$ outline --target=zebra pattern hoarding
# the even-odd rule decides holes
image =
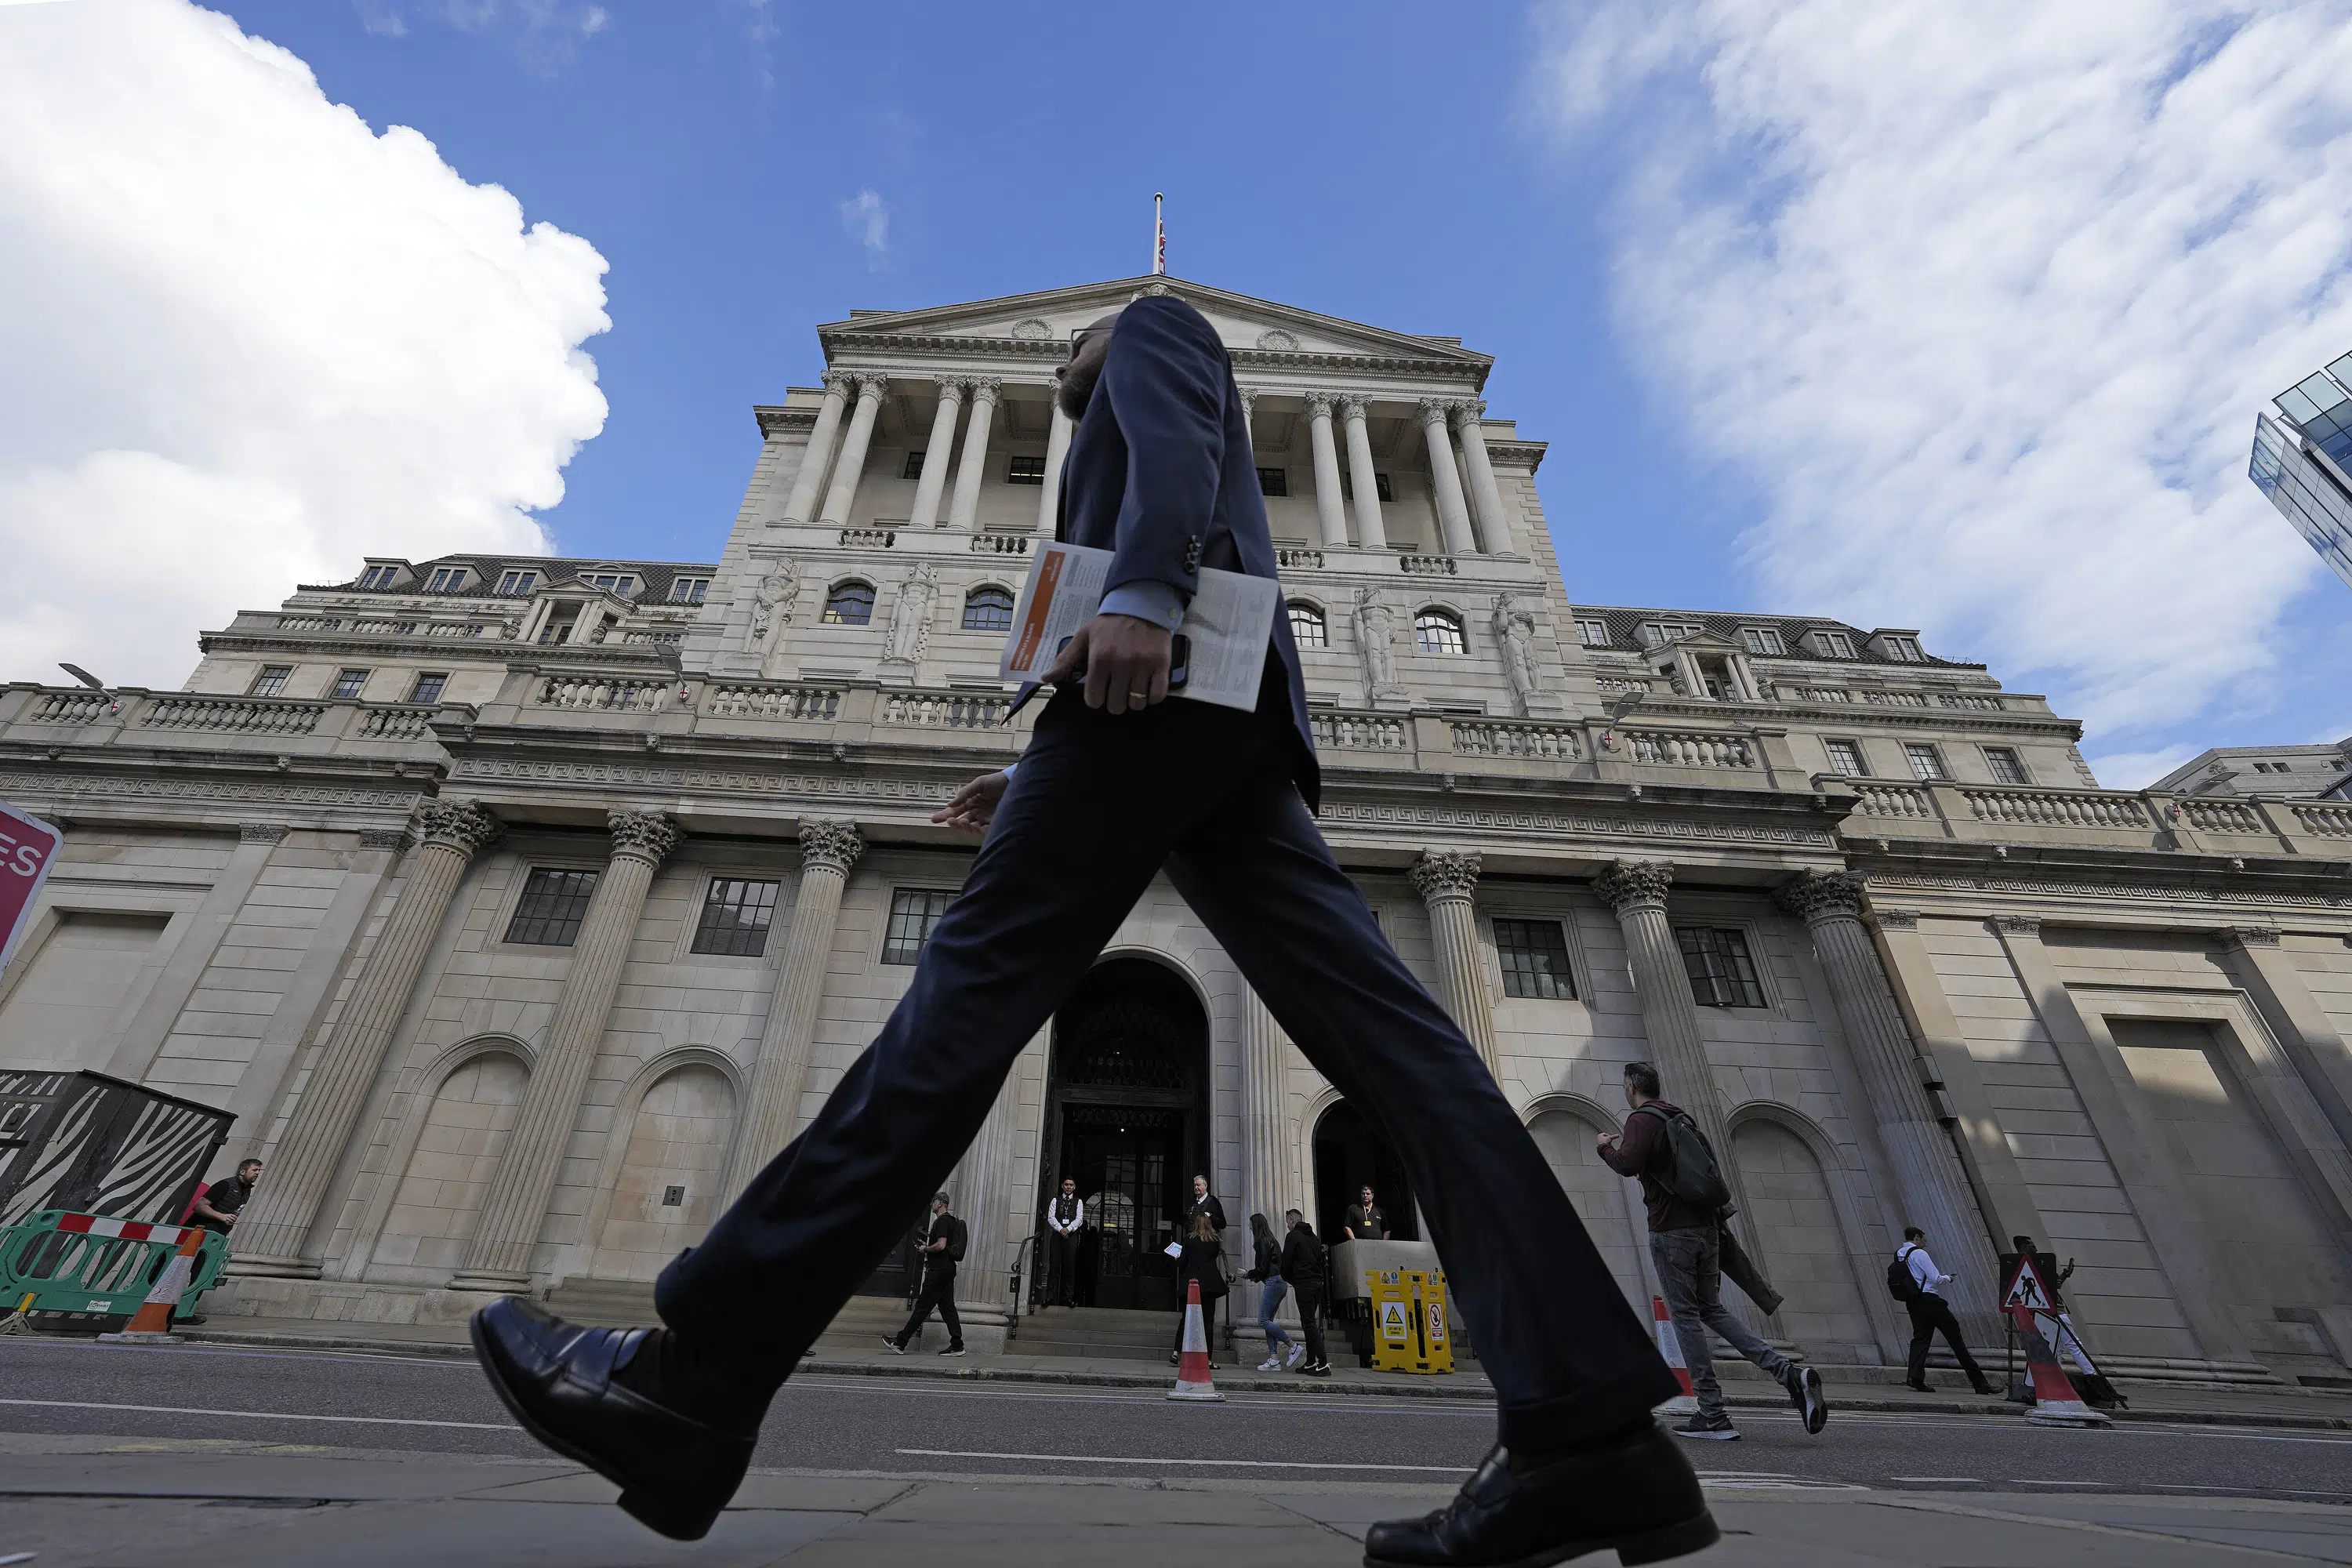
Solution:
[[[180,1220],[214,1154],[226,1140],[232,1120],[230,1113],[95,1073],[0,1070],[0,1226],[17,1224],[34,1213],[50,1209],[168,1225]]]

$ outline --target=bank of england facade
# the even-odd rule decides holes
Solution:
[[[209,633],[184,690],[105,693],[26,682],[0,690],[0,793],[68,833],[35,926],[0,984],[0,1066],[94,1069],[225,1107],[236,1118],[222,1158],[268,1161],[215,1312],[396,1321],[452,1319],[496,1290],[637,1290],[810,1116],[888,1013],[974,847],[928,819],[960,783],[1020,752],[994,664],[1067,441],[1048,388],[1074,329],[1148,288],[1177,291],[1219,327],[1244,391],[1326,776],[1323,828],[1402,954],[1456,1016],[1538,1139],[1630,1298],[1654,1293],[1636,1198],[1591,1151],[1621,1121],[1620,1065],[1647,1058],[1725,1151],[1744,1226],[1787,1303],[1764,1327],[1823,1363],[1900,1365],[1909,1327],[1882,1282],[1903,1226],[1925,1226],[1975,1339],[1995,1343],[1993,1241],[2022,1233],[2080,1264],[2068,1295],[2090,1345],[2126,1374],[2296,1383],[2352,1375],[2352,805],[2252,795],[2201,798],[2099,788],[2075,749],[2080,726],[1903,630],[1805,616],[1587,605],[1563,578],[1535,483],[1545,448],[1478,401],[1492,361],[1454,340],[1395,332],[1175,279],[1140,279],[923,310],[857,313],[821,329],[825,380],[752,411],[764,439],[722,557],[710,564],[481,557],[375,559]],[[1002,1332],[1013,1265],[1062,1173],[1096,1202],[1085,1289],[1098,1307],[1166,1307],[1158,1248],[1195,1169],[1239,1218],[1297,1205],[1328,1226],[1367,1181],[1402,1231],[1417,1222],[1386,1142],[1303,1058],[1164,880],[1141,900],[1072,1003],[1031,1043],[949,1184],[973,1237],[961,1291],[979,1341]]]

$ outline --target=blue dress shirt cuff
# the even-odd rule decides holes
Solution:
[[[1099,613],[1122,615],[1151,623],[1172,633],[1182,621],[1184,603],[1178,590],[1166,584],[1150,580],[1129,582],[1106,595],[1099,606]]]

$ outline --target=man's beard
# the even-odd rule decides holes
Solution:
[[[1056,401],[1063,414],[1074,423],[1084,416],[1100,375],[1100,365],[1067,368],[1056,383]]]

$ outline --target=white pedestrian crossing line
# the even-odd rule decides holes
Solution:
[[[370,1425],[385,1425],[423,1427],[519,1432],[521,1428],[510,1423],[488,1423],[396,1417],[295,1413],[198,1407],[180,1407],[130,1404],[13,1398],[0,1398],[0,1405],[47,1408],[178,1415],[184,1415]]]
[[[1424,1473],[1460,1476],[1465,1472],[1463,1466],[1431,1466],[1360,1462],[1321,1462],[1190,1458],[1158,1456],[1136,1457],[949,1450],[900,1447],[894,1451],[903,1457],[966,1458],[1051,1463],[1152,1466],[1162,1465],[1233,1468],[1262,1468]]]

